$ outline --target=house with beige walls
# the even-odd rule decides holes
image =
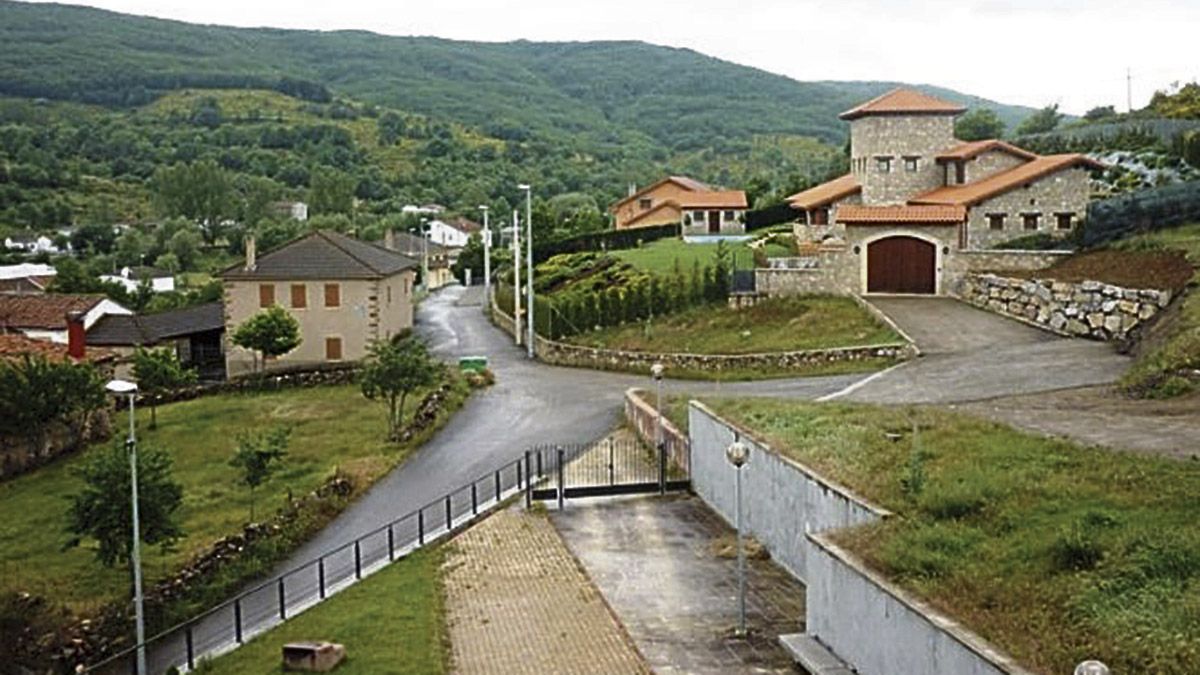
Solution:
[[[668,176],[640,190],[631,187],[629,195],[610,206],[616,230],[670,224],[680,224],[682,234],[689,236],[714,235],[736,235],[744,233],[744,214],[748,207],[745,191],[715,189],[697,180],[682,176]]]
[[[365,356],[372,341],[388,339],[413,326],[413,291],[418,262],[397,252],[332,231],[319,230],[258,256],[252,239],[247,242],[245,261],[223,271],[227,371],[230,378],[251,373],[255,366],[255,354],[227,342],[238,326],[260,311],[275,305],[285,308],[299,323],[302,342],[295,350],[266,364],[267,369],[359,360]]]
[[[1050,258],[1042,251],[998,250],[1000,244],[1032,234],[1065,239],[1082,224],[1090,197],[1090,175],[1104,166],[1082,154],[1039,155],[997,139],[967,142],[954,138],[954,120],[965,108],[909,88],[890,91],[839,115],[850,125],[850,173],[790,196],[788,200],[797,213],[795,234],[812,259],[804,274],[775,274],[766,284],[778,293],[790,285],[798,292],[949,294],[963,274],[982,269],[1030,269],[1045,265]]]

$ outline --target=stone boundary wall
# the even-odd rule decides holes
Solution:
[[[359,363],[337,363],[333,364],[299,366],[289,369],[272,370],[261,374],[242,376],[222,382],[201,384],[179,388],[153,397],[156,404],[160,404],[189,400],[215,394],[272,391],[290,388],[347,384],[355,382],[359,369]],[[149,404],[152,397],[139,394],[138,405]]]
[[[806,630],[862,675],[890,675],[894,673],[952,673],[956,675],[1033,675],[1011,657],[997,649],[963,626],[890,582],[823,535],[810,533],[809,580],[806,585]]]
[[[1131,289],[1095,281],[1065,282],[1048,279],[1026,279],[987,274],[971,274],[963,279],[957,294],[968,303],[993,312],[1018,319],[1066,336],[1085,337],[1108,341],[1128,340],[1134,332],[1168,306],[1172,298],[1170,290]]]
[[[903,591],[819,534],[878,521],[893,515],[798,462],[780,454],[748,430],[720,417],[701,403],[692,400],[689,407],[693,491],[729,523],[734,523],[735,471],[725,458],[725,450],[735,439],[747,444],[752,452],[743,470],[742,528],[766,547],[773,558],[806,585],[806,631],[862,675],[891,675],[895,673],[952,673],[956,675],[1031,675],[1010,658],[950,618]]]
[[[90,412],[84,420],[56,421],[51,423],[39,439],[33,439],[17,436],[0,436],[0,480],[5,480],[26,473],[51,462],[59,457],[77,452],[94,443],[110,438],[112,433],[112,421],[107,407]]]
[[[643,442],[653,447],[657,441],[658,413],[654,405],[644,398],[651,396],[650,392],[635,388],[630,388],[625,392],[624,413],[627,421]],[[669,460],[686,472],[690,472],[690,446],[688,437],[664,416],[662,420],[663,438]]]
[[[654,363],[661,363],[669,370],[674,368],[716,372],[730,369],[764,367],[787,369],[822,364],[859,361],[875,357],[907,359],[916,354],[912,343],[895,343],[815,350],[722,355],[640,352],[595,348],[549,340],[540,336],[535,336],[535,356],[546,364],[601,370],[647,372]],[[493,304],[492,313],[495,324],[507,333],[512,334],[513,319]]]

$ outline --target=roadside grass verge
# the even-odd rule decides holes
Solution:
[[[1194,275],[1173,321],[1139,353],[1133,366],[1121,380],[1121,388],[1131,395],[1149,398],[1168,398],[1195,391],[1200,385],[1200,292],[1200,270]],[[1129,250],[1147,250],[1170,249],[1183,251],[1194,266],[1200,269],[1200,224],[1191,224],[1177,228],[1167,229],[1136,236],[1116,243],[1117,248]]]
[[[453,392],[438,423],[405,444],[388,444],[384,407],[364,399],[355,385],[288,389],[281,391],[211,396],[159,407],[157,430],[147,430],[149,410],[138,409],[139,443],[167,448],[174,460],[173,477],[183,485],[183,503],[177,515],[186,536],[170,551],[151,546],[143,550],[143,568],[148,586],[180,569],[188,559],[220,538],[238,532],[249,519],[249,493],[228,463],[240,433],[283,425],[293,427],[290,446],[279,472],[256,491],[256,519],[265,520],[283,504],[287,494],[303,495],[318,487],[337,471],[351,478],[357,495],[406,458],[454,413],[468,394],[465,382],[456,373]],[[105,568],[94,559],[94,542],[63,551],[68,500],[82,485],[72,470],[83,462],[81,453],[0,484],[0,499],[5,517],[0,522],[0,569],[3,590],[28,592],[83,613],[127,595],[128,576],[126,567]],[[284,550],[272,550],[254,563],[265,571]],[[329,520],[335,513],[310,514],[311,518]],[[242,569],[235,576],[254,576],[255,569]],[[227,578],[222,583],[236,586],[240,578]],[[118,432],[123,428],[122,416],[115,419]],[[426,391],[411,398],[419,401]],[[309,521],[304,528],[320,525]]]
[[[902,342],[902,338],[874,318],[851,299],[829,296],[771,298],[746,309],[734,310],[723,304],[701,306],[636,324],[627,324],[569,337],[568,342],[592,347],[657,353],[676,352],[702,354],[746,354],[844,347]]]
[[[250,641],[235,651],[199,665],[198,672],[217,674],[251,674],[282,673],[281,649],[284,644],[299,641],[322,640],[344,644],[348,657],[337,669],[337,673],[347,675],[385,673],[421,675],[447,673],[449,658],[445,625],[441,569],[445,554],[443,545],[416,552],[333,596],[329,599]]]
[[[719,413],[756,432],[777,449],[894,512],[898,517],[861,529],[842,532],[836,538],[871,565],[1003,649],[1038,673],[1068,673],[1081,660],[1098,657],[1118,673],[1195,674],[1200,662],[1200,523],[1195,516],[1200,490],[1200,464],[1086,447],[1021,432],[1006,426],[935,408],[900,408],[755,399],[717,399],[706,402]],[[676,419],[681,407],[674,402],[668,413]]]

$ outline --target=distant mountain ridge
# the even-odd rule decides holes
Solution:
[[[811,136],[836,144],[843,142],[847,130],[836,114],[899,84],[884,82],[803,82],[685,50],[638,42],[510,43],[462,42],[438,38],[386,36],[362,31],[328,32],[200,25],[128,15],[79,6],[0,1],[0,95],[73,100],[110,105],[138,105],[172,89],[222,87],[274,88],[299,97],[320,97],[329,92],[460,122],[502,139],[533,133],[552,139],[584,138],[587,143],[651,142],[677,152],[711,146],[714,138],[739,139],[772,134]],[[1032,109],[1001,104],[937,87],[918,87],[954,102],[991,107],[1012,127]]]

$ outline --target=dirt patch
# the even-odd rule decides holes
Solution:
[[[1100,250],[1076,255],[1061,261],[1044,270],[1020,272],[1006,272],[1005,275],[1020,278],[1047,278],[1065,282],[1078,282],[1092,280],[1129,288],[1169,289],[1176,292],[1182,290],[1191,280],[1195,272],[1193,266],[1181,251],[1142,251]]]

